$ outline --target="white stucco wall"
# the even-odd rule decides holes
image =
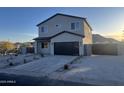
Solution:
[[[54,42],[51,42],[50,45],[50,54],[53,55],[54,55]]]
[[[47,27],[47,31],[45,32],[43,32],[39,31],[39,37],[47,37],[52,36],[56,34],[61,32],[62,31],[68,31],[79,34],[84,35],[85,37],[84,39],[78,36],[69,34],[68,33],[64,33],[50,40],[52,41],[49,43],[49,48],[47,49],[41,50],[41,48],[39,44],[38,47],[38,52],[49,53],[53,55],[54,55],[54,42],[79,42],[80,55],[83,55],[84,53],[84,44],[92,44],[92,34],[91,30],[85,21],[82,19],[70,17],[59,15],[56,16],[48,21],[38,26],[38,28],[43,27]],[[76,23],[74,22],[79,22],[79,29],[73,30],[71,30],[71,23]],[[56,25],[61,25],[58,27],[56,27]]]
[[[50,43],[48,43],[48,48],[41,48],[41,53],[45,54],[47,54],[45,55],[50,54]]]
[[[80,41],[82,40],[82,37],[77,36],[72,34],[67,33],[63,33],[63,34],[57,36],[51,39],[51,42],[67,42]]]
[[[81,56],[84,55],[84,47],[83,42],[80,42],[79,45],[79,53]]]
[[[57,16],[44,23],[39,26],[39,27],[43,27],[41,26],[46,27],[47,27],[48,31],[44,32],[39,31],[39,37],[45,37],[52,36],[62,31],[69,31],[83,35],[83,19],[69,17],[65,16],[57,15]],[[73,22],[79,22],[79,29],[73,30],[71,30],[71,23]],[[56,25],[61,25],[58,27],[56,27]]]
[[[84,34],[85,38],[83,38],[83,43],[86,44],[92,44],[92,31],[91,30],[85,21],[84,22]]]
[[[34,50],[35,54],[39,53],[37,51],[37,41],[35,41],[34,44]]]
[[[50,54],[50,42],[48,42],[48,48],[42,48],[41,45],[42,42],[38,41],[37,44],[37,48],[36,46],[37,49],[36,49],[37,53],[38,53],[47,54],[45,55]],[[38,49],[38,51],[37,50]]]

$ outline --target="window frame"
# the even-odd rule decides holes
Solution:
[[[75,30],[75,23],[73,21],[71,24],[71,30]]]
[[[75,28],[78,30],[80,27],[80,22],[76,22],[75,24]]]
[[[48,48],[48,42],[42,42],[41,44],[41,48]]]
[[[41,26],[40,28],[39,26],[39,31],[42,32],[46,33],[47,31],[48,33],[48,27],[46,26]]]
[[[41,27],[41,32],[45,32],[44,26]]]
[[[80,22],[71,22],[71,30],[79,30],[80,26]],[[73,28],[73,26],[74,26],[74,27]]]

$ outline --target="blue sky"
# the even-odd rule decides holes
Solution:
[[[33,39],[31,38],[37,37],[38,33],[36,25],[37,24],[40,22],[53,15],[56,13],[63,13],[77,16],[86,17],[87,17],[88,22],[89,22],[93,29],[93,33],[96,33],[101,34],[107,37],[111,37],[116,39],[120,39],[120,34],[124,28],[124,8],[82,8],[84,7],[80,8],[53,8],[50,7],[46,8],[0,8],[0,41],[7,40],[13,41],[14,42],[18,42],[16,41],[23,42],[30,41]]]

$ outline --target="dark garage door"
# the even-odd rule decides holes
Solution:
[[[77,42],[56,42],[58,43],[54,43],[54,54],[57,55],[72,55],[76,56],[79,55],[79,43]]]

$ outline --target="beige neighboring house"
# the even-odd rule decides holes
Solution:
[[[53,55],[72,55],[76,56],[81,55],[91,55],[92,36],[92,29],[88,22],[87,22],[86,18],[75,16],[63,14],[58,13],[40,23],[37,25],[39,33],[39,36],[36,38],[34,38],[35,42],[35,53],[39,53]]]

